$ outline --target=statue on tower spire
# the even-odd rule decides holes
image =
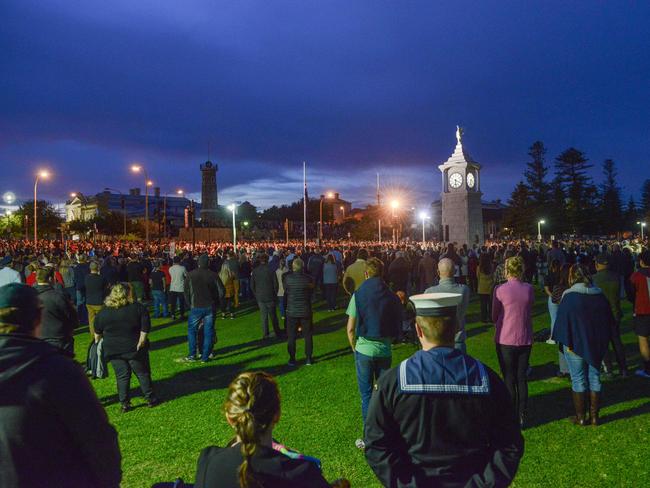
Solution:
[[[464,133],[464,129],[458,125],[457,126],[456,134],[457,142],[458,144],[462,144],[462,137]]]

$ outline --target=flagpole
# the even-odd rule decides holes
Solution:
[[[306,168],[306,163],[307,162],[303,161],[303,181],[304,185],[303,202],[303,227],[304,247],[307,248],[307,191]]]

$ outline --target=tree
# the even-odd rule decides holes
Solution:
[[[547,221],[547,225],[549,229],[556,234],[562,234],[567,230],[566,219],[566,197],[561,180],[556,176],[551,183],[551,201],[548,208],[549,208],[550,221]]]
[[[566,196],[566,219],[569,230],[575,233],[581,233],[594,232],[597,189],[587,172],[591,167],[584,153],[574,148],[569,148],[559,155],[555,161],[556,174]]]
[[[650,179],[646,179],[642,184],[641,197],[641,209],[646,220],[650,219]]]
[[[625,224],[623,218],[621,194],[621,190],[617,182],[617,173],[613,159],[606,159],[603,163],[603,168],[604,180],[601,186],[600,201],[600,224],[602,231],[608,234],[612,234],[624,230]]]
[[[520,181],[514,189],[508,202],[508,208],[504,217],[504,226],[511,229],[514,234],[523,235],[530,233],[535,219],[531,217],[530,211],[531,205],[531,194],[528,186]]]
[[[39,236],[48,236],[57,234],[63,219],[59,214],[53,205],[48,202],[39,200],[37,204],[38,232]],[[31,233],[33,238],[33,229],[34,205],[32,200],[23,204],[15,214],[20,216],[21,222],[24,222],[26,216]]]
[[[551,185],[546,180],[548,169],[545,163],[546,149],[542,141],[536,141],[531,146],[528,153],[532,160],[527,163],[527,168],[524,173],[526,184],[529,190],[531,202],[531,210],[537,220],[545,217],[546,210],[550,200]]]
[[[624,215],[624,218],[626,229],[636,229],[636,223],[639,217],[639,213],[633,196],[630,196]]]

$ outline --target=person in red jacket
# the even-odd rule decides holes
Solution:
[[[635,371],[636,375],[650,379],[650,274],[650,250],[645,250],[639,256],[640,269],[630,276],[631,292],[630,300],[634,305],[634,312],[633,323],[634,331],[638,338],[640,353],[643,363],[642,367]]]

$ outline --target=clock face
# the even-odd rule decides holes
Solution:
[[[468,173],[466,179],[468,188],[474,188],[475,182],[475,178],[473,173]]]
[[[449,183],[451,187],[456,189],[461,187],[460,186],[462,185],[463,179],[462,175],[459,173],[452,173],[449,177]]]

